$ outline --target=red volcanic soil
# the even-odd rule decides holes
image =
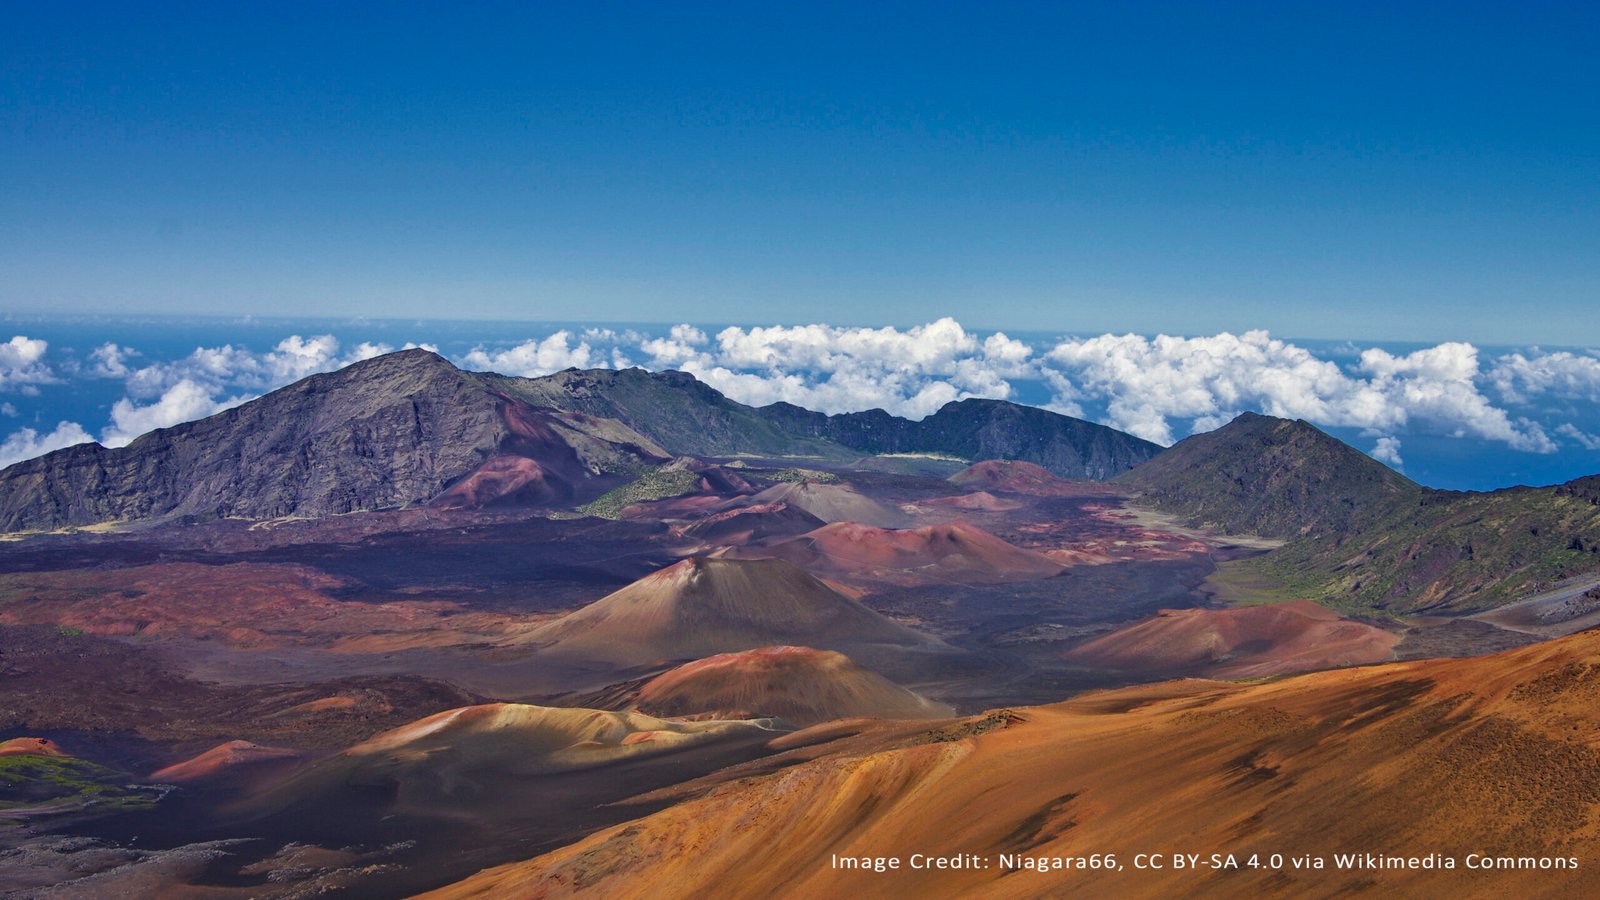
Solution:
[[[740,545],[763,539],[801,534],[816,529],[824,524],[819,518],[786,503],[779,502],[737,508],[716,513],[679,528],[675,532],[681,537],[697,541],[706,545]]]
[[[933,645],[938,642],[883,617],[786,561],[775,559],[747,560],[695,558],[669,566],[531,633],[529,640],[550,645],[540,652],[631,665],[690,658],[784,643],[832,647],[857,644]]]
[[[172,670],[165,654],[151,647],[88,635],[62,636],[53,627],[0,627],[0,729],[12,732],[96,734],[130,752],[129,766],[146,772],[228,740],[241,738],[265,745],[313,749],[340,747],[429,713],[481,701],[481,697],[446,684],[413,676],[358,676],[327,681],[229,686],[185,678]],[[118,735],[137,735],[133,745],[124,744]]]
[[[929,701],[860,666],[842,654],[802,647],[780,646],[714,656],[683,665],[649,681],[640,688],[634,705],[641,712],[658,717],[747,718],[772,715],[801,726],[850,717],[908,719],[948,717],[954,713],[950,706]]]
[[[991,460],[978,463],[950,477],[948,481],[960,485],[984,490],[1054,497],[1081,496],[1105,493],[1106,488],[1097,484],[1069,481],[1036,464],[1011,460]]]
[[[980,491],[972,493],[921,501],[922,504],[941,506],[965,510],[999,512],[1021,509],[1026,505],[1019,501],[1001,499],[986,491]]]
[[[431,501],[430,506],[441,509],[478,509],[497,502],[516,502],[531,505],[545,505],[572,498],[571,486],[558,476],[553,476],[531,458],[512,456],[498,456],[490,459]]]
[[[20,737],[0,742],[0,757],[19,755],[33,755],[42,756],[65,757],[69,755],[56,744],[48,739],[33,737]]]
[[[831,524],[797,537],[760,546],[733,548],[725,554],[727,558],[782,558],[813,572],[845,578],[867,578],[903,583],[949,582],[990,583],[1036,580],[1058,576],[1066,566],[1042,554],[1016,547],[974,526],[960,522],[895,531],[847,522]]]
[[[121,569],[85,569],[0,575],[0,625],[55,625],[91,634],[157,640],[190,639],[215,640],[236,648],[307,646],[350,652],[377,652],[412,647],[432,647],[507,641],[531,627],[520,619],[504,615],[468,611],[455,602],[403,601],[373,603],[333,598],[332,592],[350,586],[349,581],[298,564],[248,563],[209,565],[194,563],[164,563]]]
[[[1387,661],[1400,635],[1344,618],[1308,600],[1288,603],[1224,609],[1163,610],[1157,617],[1116,631],[1069,651],[1067,657],[1077,662],[1142,673],[1185,673],[1234,678],[1257,677]]]
[[[294,750],[264,746],[242,740],[235,740],[220,745],[204,752],[195,757],[155,771],[149,777],[152,781],[182,783],[211,779],[244,765],[297,758],[301,755]]]

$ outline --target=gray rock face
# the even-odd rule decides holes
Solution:
[[[430,351],[412,350],[364,361],[337,372],[313,376],[213,417],[146,434],[120,450],[84,444],[16,464],[0,473],[0,531],[15,531],[178,516],[265,518],[288,516],[320,517],[362,510],[402,507],[432,499],[490,459],[507,454],[529,457],[561,479],[579,479],[624,470],[668,457],[659,447],[615,422],[600,422],[551,410],[538,410],[504,395],[482,377],[461,371]]]
[[[1002,401],[970,400],[953,403],[918,423],[879,410],[830,416],[782,403],[759,409],[739,404],[682,372],[571,370],[536,379],[463,372],[430,351],[409,349],[308,378],[207,419],[149,433],[120,449],[84,444],[16,464],[0,473],[0,533],[176,517],[318,517],[431,502],[455,508],[514,502],[561,506],[595,493],[593,481],[635,474],[674,455],[799,454],[846,459],[877,453],[942,453],[973,460],[1020,458],[1070,478],[1107,479],[1155,455],[1160,447],[1103,426]]]
[[[520,383],[506,390],[535,402],[617,419],[676,453],[703,455],[760,454],[805,454],[846,459],[881,453],[943,453],[969,460],[1015,459],[1036,463],[1066,478],[1101,480],[1111,478],[1157,455],[1162,447],[1110,428],[1040,409],[1002,401],[971,399],[951,403],[920,422],[897,417],[882,410],[827,415],[782,402],[758,409],[735,402],[686,373],[633,370],[570,370],[539,379],[507,379]]]
[[[1184,439],[1146,465],[1115,480],[1139,491],[1147,504],[1184,517],[1190,524],[1230,533],[1290,538],[1310,533],[1347,533],[1362,530],[1388,513],[1421,497],[1423,489],[1394,470],[1305,422],[1245,413],[1221,428]]]
[[[1105,481],[1159,454],[1163,447],[1116,430],[1045,410],[997,400],[969,399],[950,403],[919,422],[897,417],[880,410],[829,416],[781,403],[760,410],[767,418],[809,437],[823,438],[865,453],[942,453],[975,462],[998,459],[1029,461],[1067,478]]]

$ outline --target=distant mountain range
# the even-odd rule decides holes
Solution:
[[[1500,605],[1530,591],[1600,573],[1600,475],[1552,487],[1517,487],[1488,492],[1440,491],[1419,486],[1393,470],[1306,423],[1246,413],[1220,429],[1183,440],[1153,460],[1112,480],[1139,492],[1144,503],[1183,518],[1190,525],[1233,534],[1252,534],[1289,540],[1285,546],[1250,563],[1302,596],[1354,609],[1464,611]]]
[[[427,350],[406,350],[355,364],[337,372],[316,375],[209,418],[151,432],[118,450],[87,443],[16,464],[0,473],[0,532],[179,517],[315,517],[436,502],[449,506],[479,506],[503,501],[562,506],[592,498],[675,455],[808,455],[845,460],[876,453],[940,453],[969,459],[1018,458],[1040,463],[1065,477],[1107,479],[1154,456],[1161,447],[1103,426],[1001,401],[961,401],[917,423],[876,411],[832,417],[781,404],[759,409],[739,404],[682,372],[571,370],[537,379],[465,372]]]
[[[968,400],[950,403],[919,422],[876,411],[828,416],[783,403],[757,408],[738,403],[682,372],[570,370],[534,379],[462,371],[431,351],[410,349],[316,375],[209,418],[148,433],[120,450],[87,443],[26,461],[0,472],[0,532],[164,519],[319,517],[424,504],[450,508],[511,504],[571,508],[660,468],[674,456],[803,455],[843,461],[886,452],[939,454],[970,460],[1016,460],[1049,470],[1009,468],[1005,477],[1109,480],[1137,494],[1137,500],[1206,530],[1284,539],[1288,544],[1251,564],[1302,596],[1349,607],[1395,610],[1467,610],[1502,604],[1528,591],[1600,571],[1600,475],[1556,487],[1465,493],[1430,490],[1307,423],[1246,413],[1220,429],[1185,439],[1168,450],[1104,426],[1004,401]]]
[[[967,460],[1018,459],[1039,464],[1064,477],[1102,481],[1148,460],[1163,449],[1158,445],[1105,426],[1006,401],[973,399],[952,402],[918,422],[877,410],[828,416],[783,402],[756,409],[736,402],[681,371],[649,372],[636,368],[623,370],[568,370],[540,379],[497,378],[508,392],[537,405],[573,410],[619,421],[676,453],[704,456],[748,454],[777,456],[807,454],[851,460],[864,454],[939,453]]]

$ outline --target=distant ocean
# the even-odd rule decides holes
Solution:
[[[0,316],[0,343],[19,336],[48,344],[35,366],[0,374],[0,439],[12,448],[26,447],[24,428],[41,437],[68,422],[101,439],[121,409],[122,422],[166,423],[167,409],[207,413],[205,396],[218,405],[257,395],[302,372],[326,370],[366,352],[426,344],[462,366],[533,375],[575,364],[697,368],[734,398],[762,404],[778,397],[808,399],[830,411],[898,404],[897,413],[922,414],[955,395],[1004,393],[1016,402],[1060,408],[1066,395],[1085,417],[1152,435],[1150,416],[1169,427],[1171,440],[1220,423],[1191,411],[1161,416],[1163,410],[1212,402],[1219,412],[1263,411],[1252,382],[1298,376],[1292,364],[1223,356],[1214,364],[1218,373],[1184,385],[1179,374],[1157,381],[1110,358],[1105,363],[1079,361],[1052,374],[1037,365],[1061,341],[1093,335],[1011,332],[1006,336],[1028,349],[984,344],[994,332],[953,328],[921,332],[845,329],[757,334],[750,323],[741,327],[739,346],[718,344],[723,325],[697,323],[690,330],[665,324],[98,316],[8,315]],[[1385,446],[1407,476],[1428,486],[1466,490],[1555,483],[1600,472],[1600,380],[1597,353],[1584,348],[1478,347],[1478,372],[1453,380],[1416,362],[1383,386],[1409,414],[1380,427],[1307,419],[1366,452]],[[1334,364],[1360,387],[1377,377],[1362,367],[1361,352],[1376,349],[1403,360],[1431,345],[1282,339],[1317,360]],[[1557,377],[1521,381],[1509,392],[1494,366],[1515,354],[1532,366],[1550,358],[1565,366]],[[287,360],[280,345],[290,336],[333,338]],[[166,392],[183,379],[196,386],[184,406]],[[1324,377],[1312,390],[1348,393],[1351,385]],[[1210,392],[1212,400],[1164,396],[1187,387]],[[210,356],[202,367],[196,350],[230,349]],[[1141,392],[1162,393],[1142,406]],[[1503,421],[1514,434],[1495,434]]]

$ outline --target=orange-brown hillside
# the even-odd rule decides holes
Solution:
[[[1065,565],[1042,554],[1015,546],[974,526],[960,522],[900,530],[877,528],[852,522],[836,522],[806,534],[760,546],[739,547],[727,552],[730,558],[782,558],[815,573],[851,578],[864,576],[909,581],[1002,583],[1055,577],[1065,569]]]
[[[469,815],[480,820],[525,818],[541,803],[554,808],[557,789],[565,792],[561,801],[589,802],[624,789],[627,782],[615,773],[668,756],[680,766],[708,771],[784,730],[783,726],[761,721],[670,722],[635,713],[497,703],[448,710],[383,733],[320,762],[250,801],[244,808],[260,813],[291,808],[335,808],[379,800],[379,811],[429,815]]]
[[[1600,633],[1581,634],[1487,657],[1410,662],[1318,673],[1250,685],[1188,680],[1092,694],[1058,705],[991,715],[870,750],[828,755],[720,788],[526,862],[488,870],[433,896],[667,898],[701,896],[1037,897],[1065,893],[1119,897],[1242,896],[1577,897],[1600,891]],[[879,873],[836,868],[833,858],[897,855],[907,862],[914,853],[976,854],[988,867]],[[1135,853],[1237,854],[1240,868],[1134,870]],[[1029,859],[1085,856],[1113,852],[1122,870],[1040,871],[1004,868],[1000,854]],[[1458,868],[1337,869],[1334,853],[1453,858]],[[1466,869],[1468,856],[1577,860],[1578,869]],[[1289,861],[1302,856],[1324,859],[1323,870],[1295,870]],[[1277,870],[1242,865],[1254,853],[1262,863],[1276,852],[1284,862]]]
[[[21,755],[38,756],[65,757],[69,755],[58,744],[48,739],[33,737],[19,737],[0,742],[0,757]]]
[[[160,769],[149,776],[151,781],[182,783],[201,781],[214,778],[242,767],[258,763],[296,759],[301,754],[290,749],[265,746],[242,740],[233,740],[214,747],[194,757]]]
[[[1389,659],[1400,635],[1345,618],[1309,600],[1286,603],[1222,609],[1162,610],[1157,616],[1113,632],[1067,652],[1068,659],[1119,670],[1179,674],[1202,674],[1214,677],[1248,678],[1380,662]]]
[[[634,707],[647,714],[661,717],[690,716],[731,719],[776,716],[801,727],[847,717],[918,719],[952,716],[953,708],[926,699],[858,665],[841,653],[801,647],[781,646],[713,656],[674,668],[641,686]]]

